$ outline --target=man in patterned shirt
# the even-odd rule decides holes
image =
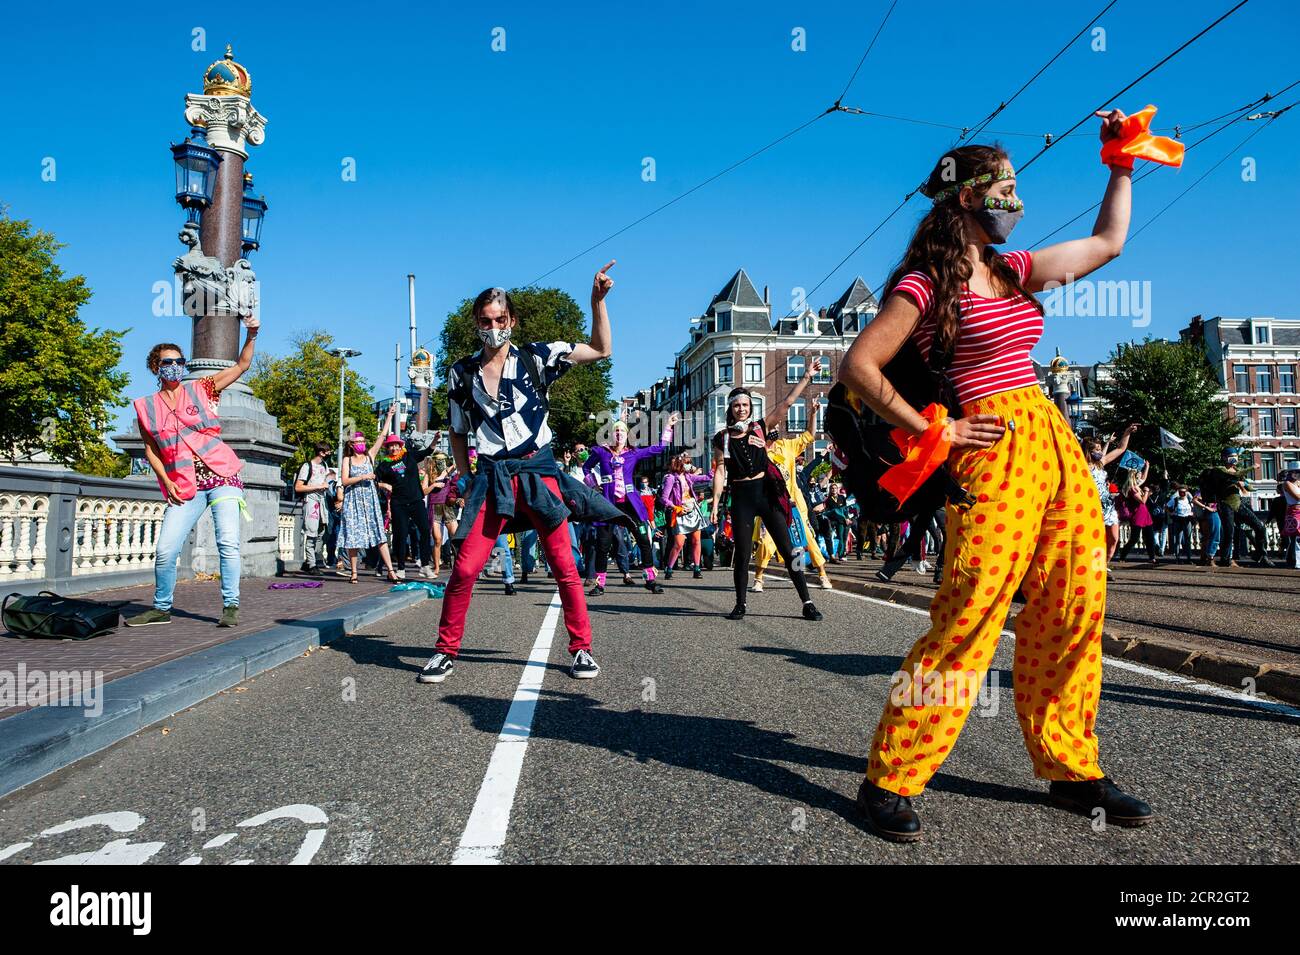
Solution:
[[[590,343],[536,342],[515,346],[510,340],[518,322],[510,296],[501,288],[487,289],[477,297],[471,310],[483,349],[455,363],[448,374],[450,442],[465,499],[465,510],[454,538],[459,550],[444,597],[435,652],[417,679],[423,683],[440,683],[450,674],[462,640],[473,586],[500,533],[536,528],[560,593],[573,661],[569,672],[575,679],[594,678],[600,670],[591,654],[591,631],[583,589],[571,548],[569,520],[627,520],[600,497],[562,472],[552,452],[546,393],[551,384],[574,365],[591,363],[611,356],[612,344],[605,298],[614,283],[605,273],[615,264],[612,260],[594,276],[591,294],[592,332]],[[470,482],[469,437],[473,434],[479,467]]]

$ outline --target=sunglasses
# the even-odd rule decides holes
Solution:
[[[187,361],[183,358],[167,358],[159,360],[159,367],[177,366],[184,367],[187,365]]]

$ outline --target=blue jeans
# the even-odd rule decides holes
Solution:
[[[508,584],[513,583],[515,579],[513,558],[509,544],[508,537],[506,534],[501,534],[496,541],[496,546],[502,547],[503,553],[502,563],[503,573],[503,582]]]
[[[169,504],[165,510],[155,556],[155,573],[156,585],[154,608],[164,612],[170,612],[176,582],[178,558],[185,541],[205,511],[211,504],[219,562],[223,606],[238,606],[240,569],[240,512],[244,496],[243,488],[220,486],[207,491],[198,491],[192,499],[180,505]]]
[[[1218,546],[1221,529],[1221,520],[1217,512],[1207,512],[1202,525],[1203,532],[1202,549],[1204,559],[1211,560],[1215,558]]]

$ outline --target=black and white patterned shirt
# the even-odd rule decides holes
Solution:
[[[484,386],[480,368],[483,352],[454,363],[448,375],[450,429],[455,433],[474,436],[478,453],[494,458],[519,458],[547,446],[552,438],[547,412],[522,361],[535,359],[547,388],[574,365],[570,357],[576,345],[566,342],[535,342],[518,346],[511,344],[501,377],[497,397],[493,399]]]

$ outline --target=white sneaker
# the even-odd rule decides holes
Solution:
[[[398,569],[394,572],[399,580],[406,580],[406,571],[403,569]]]
[[[752,588],[751,588],[753,592],[759,593],[763,592],[763,584],[762,580],[756,578],[753,583]]]
[[[925,560],[921,560],[916,567],[916,572],[919,574],[926,574],[931,572],[932,568]]]
[[[427,579],[431,579],[435,577],[432,566],[425,565],[420,568],[422,576]]]
[[[819,579],[821,588],[828,591],[833,589],[832,583],[828,575],[822,574]]]
[[[376,567],[375,572],[375,576],[379,578],[383,578],[387,575],[382,565]]]

